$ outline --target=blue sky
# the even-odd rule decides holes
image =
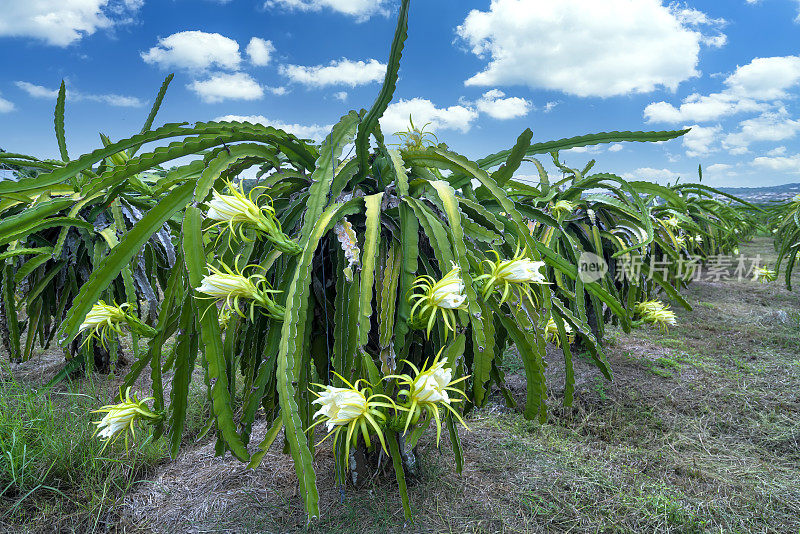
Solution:
[[[522,129],[532,128],[535,142],[609,130],[694,129],[682,139],[659,144],[628,143],[564,152],[562,158],[575,167],[597,158],[595,169],[637,179],[694,181],[698,164],[705,166],[704,182],[714,185],[759,186],[800,181],[800,0],[741,0],[674,2],[655,0],[412,0],[409,34],[394,102],[382,122],[386,134],[405,127],[409,113],[455,150],[474,158],[512,146]],[[321,138],[344,112],[371,106],[383,76],[398,6],[395,0],[4,0],[0,15],[0,148],[54,158],[58,153],[52,130],[53,95],[63,77],[68,87],[67,130],[70,153],[74,156],[99,146],[98,131],[117,139],[139,130],[161,81],[170,71],[176,74],[159,117],[158,123],[245,117],[282,127],[304,137]]]

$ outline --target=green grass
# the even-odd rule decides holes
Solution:
[[[460,432],[465,456],[464,473],[456,474],[446,431],[438,450],[430,434],[421,441],[417,457],[422,466],[422,477],[408,480],[415,524],[404,524],[399,495],[391,472],[377,476],[362,488],[340,490],[333,482],[333,461],[324,444],[315,458],[323,517],[307,527],[290,457],[282,453],[279,438],[259,469],[247,472],[236,459],[215,457],[213,440],[194,445],[191,439],[209,418],[201,379],[196,381],[184,447],[188,453],[163,466],[159,448],[132,451],[129,460],[118,450],[105,454],[119,462],[90,461],[100,447],[92,438],[86,411],[99,403],[71,392],[37,396],[30,388],[12,384],[1,392],[4,421],[27,422],[59,441],[76,440],[79,458],[70,475],[47,473],[47,467],[64,453],[41,451],[33,464],[41,475],[24,482],[26,488],[49,484],[65,495],[40,487],[0,524],[13,531],[42,530],[60,520],[68,531],[104,530],[108,520],[124,531],[163,532],[201,531],[346,533],[405,532],[533,533],[537,532],[670,533],[799,533],[800,529],[800,355],[800,300],[779,286],[734,282],[730,284],[692,284],[684,294],[695,307],[691,312],[676,308],[679,324],[667,332],[645,326],[628,334],[609,328],[607,354],[615,379],[607,382],[587,359],[576,355],[576,389],[574,407],[561,407],[560,352],[549,349],[549,416],[545,426],[526,420],[495,394],[487,407],[474,411],[467,420],[471,430]],[[508,350],[500,366],[517,384],[510,393],[524,406],[523,366],[515,349]],[[9,509],[25,494],[3,497],[0,509]],[[10,402],[19,404],[17,416],[5,417]],[[157,485],[137,481],[156,478],[156,468],[162,476]],[[85,395],[100,396],[89,386],[82,387]],[[13,400],[18,391],[30,396]],[[790,319],[776,321],[780,311]],[[125,513],[136,508],[137,517]]]
[[[67,531],[84,532],[105,531],[107,521],[113,521],[119,504],[137,481],[152,474],[156,467],[169,459],[166,440],[152,441],[149,428],[137,428],[137,439],[126,452],[123,439],[106,447],[94,434],[96,426],[91,423],[100,419],[103,414],[90,413],[102,405],[113,402],[117,392],[111,384],[115,379],[91,376],[51,389],[16,381],[6,369],[0,377],[0,501],[0,531],[53,532],[59,524]],[[201,381],[195,381],[189,400],[184,441],[189,446],[210,416],[210,410]]]
[[[164,442],[152,443],[148,439],[137,443],[126,458],[115,446],[101,451],[103,443],[92,435],[95,427],[90,423],[100,417],[89,412],[104,403],[95,398],[96,391],[48,391],[27,386],[6,377],[0,381],[0,453],[3,459],[0,468],[0,525],[15,524],[28,518],[58,523],[59,519],[80,517],[79,524],[87,531],[94,530],[102,519],[102,513],[129,489],[135,479],[164,459],[166,454]]]

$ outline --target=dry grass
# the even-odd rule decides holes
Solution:
[[[341,491],[334,485],[331,452],[322,446],[316,460],[323,518],[306,528],[291,459],[280,451],[280,438],[256,471],[248,471],[235,459],[214,457],[214,441],[187,447],[175,461],[163,465],[151,479],[137,482],[113,509],[118,530],[128,532],[405,532],[755,532],[800,533],[800,300],[777,283],[694,283],[685,293],[694,310],[678,310],[679,326],[665,334],[646,327],[629,334],[609,332],[607,355],[614,371],[614,382],[606,382],[585,358],[576,357],[576,398],[573,408],[560,408],[560,352],[549,353],[552,410],[547,424],[539,427],[503,405],[499,396],[468,420],[473,431],[462,433],[465,461],[464,472],[457,476],[446,437],[439,452],[430,440],[421,443],[422,477],[409,487],[416,523],[405,526],[394,480],[379,480],[360,489]],[[524,386],[512,352],[504,363],[515,397],[524,399]],[[771,254],[767,240],[758,240],[742,252]],[[265,430],[263,424],[255,429],[253,443]]]

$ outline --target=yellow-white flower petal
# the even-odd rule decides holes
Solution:
[[[435,284],[432,296],[433,300],[438,303],[438,306],[449,309],[456,309],[462,307],[467,299],[464,293],[464,284],[460,276],[460,267],[454,266],[452,270],[439,282]]]
[[[452,370],[444,367],[445,363],[442,359],[429,369],[418,374],[412,383],[412,396],[419,402],[443,402],[450,403],[449,395],[445,389],[450,384],[452,377]]]
[[[521,283],[547,283],[546,279],[540,270],[545,267],[544,261],[535,261],[524,258],[522,259],[512,260],[498,270],[497,278],[510,282]]]
[[[122,307],[114,306],[110,306],[100,301],[93,306],[78,329],[81,331],[92,329],[93,330],[101,326],[118,323],[125,319],[126,315]]]
[[[231,298],[235,297],[252,298],[255,289],[252,283],[246,277],[232,274],[215,274],[206,275],[202,280],[201,286],[197,288],[198,291],[217,298]]]
[[[253,222],[257,221],[260,214],[260,210],[258,206],[247,198],[243,196],[224,195],[212,190],[213,198],[209,205],[209,210],[207,213],[207,217],[214,220],[230,222]]]
[[[330,432],[335,426],[343,426],[360,417],[369,410],[366,398],[360,392],[347,388],[342,388],[331,386],[326,386],[325,390],[319,393],[320,397],[311,402],[322,406],[314,415],[314,420],[319,416],[323,416],[327,418],[327,427]]]

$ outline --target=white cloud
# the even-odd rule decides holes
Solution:
[[[348,94],[346,91],[341,91],[334,93],[334,97],[338,100],[343,102],[347,100]]]
[[[269,64],[275,49],[273,43],[269,40],[265,40],[254,36],[250,41],[246,48],[246,52],[252,64],[256,66],[265,66]]]
[[[488,11],[472,10],[456,31],[476,56],[490,59],[486,68],[465,81],[467,85],[508,85],[523,84],[531,87],[555,90],[578,96],[608,96],[647,92],[663,87],[674,90],[680,82],[699,75],[696,69],[700,48],[706,36],[697,29],[698,25],[717,25],[719,21],[713,20],[694,10],[683,13],[672,5],[667,6],[660,0],[561,0],[557,2],[546,0],[493,0]]]
[[[561,154],[589,154],[593,155],[600,154],[606,148],[602,145],[587,145],[589,146],[574,147],[561,152]]]
[[[613,152],[617,152],[623,150],[624,146],[621,144],[617,143],[612,145],[608,148],[608,151]]]
[[[643,167],[634,170],[634,171],[622,174],[622,176],[625,180],[632,181],[640,181],[642,180],[660,182],[660,183],[675,182],[681,175],[668,169],[659,169],[647,167]]]
[[[282,96],[288,93],[289,91],[286,87],[282,86],[275,87],[269,86],[264,86],[264,89],[277,96]]]
[[[245,73],[239,72],[235,73],[217,73],[204,80],[197,80],[186,86],[196,93],[206,103],[217,103],[227,100],[256,100],[263,97],[264,89],[251,77]]]
[[[779,146],[767,152],[768,157],[769,156],[781,156],[785,154],[787,150],[785,146]]]
[[[683,24],[693,26],[710,26],[719,30],[728,23],[723,19],[714,19],[709,17],[704,13],[696,9],[685,7],[681,8],[676,4],[671,5],[674,14],[679,21]],[[705,45],[717,48],[720,48],[727,43],[727,36],[720,31],[712,35],[703,35],[701,41]]]
[[[213,120],[218,121],[231,121],[248,122],[256,124],[262,124],[281,129],[298,137],[312,139],[316,141],[322,141],[325,136],[329,134],[334,125],[319,125],[315,124],[311,125],[291,124],[281,121],[268,119],[267,117],[260,115],[243,116],[237,115],[226,115]]]
[[[123,95],[111,94],[102,94],[98,95],[92,94],[72,93],[68,96],[74,95],[72,99],[99,102],[118,107],[142,107],[147,103],[138,98]]]
[[[727,36],[721,33],[716,35],[710,36],[703,36],[702,41],[705,45],[716,48],[720,48],[727,44]]]
[[[704,180],[711,182],[713,184],[730,185],[731,179],[740,176],[740,174],[736,169],[737,166],[723,163],[717,163],[702,167]]]
[[[689,126],[684,126],[684,128],[691,128],[691,130],[682,136],[682,143],[686,151],[687,156],[692,157],[701,157],[719,149],[714,145],[718,143],[722,129],[720,125],[709,127],[703,127],[696,124]]]
[[[755,112],[765,110],[768,106],[764,103],[748,98],[741,98],[725,92],[706,95],[694,93],[685,98],[679,109],[664,101],[649,104],[644,111],[644,115],[648,122],[658,122],[675,123],[689,121],[705,122],[716,120],[723,117],[746,112]]]
[[[732,165],[727,164],[717,163],[704,168],[704,172],[711,174],[718,174],[723,173],[728,170],[732,168]]]
[[[740,113],[755,112],[762,112],[769,108],[772,101],[788,98],[792,89],[800,85],[800,56],[783,56],[779,57],[756,58],[746,65],[737,67],[736,71],[724,80],[725,89],[720,92],[707,95],[692,94],[685,98],[679,108],[663,101],[649,104],[644,111],[644,115],[648,122],[661,122],[674,123],[690,121],[705,122]]]
[[[286,95],[289,91],[285,86],[262,86],[250,75],[241,71],[242,61],[238,42],[220,34],[197,31],[184,31],[159,39],[158,45],[141,54],[143,61],[165,68],[180,68],[189,71],[195,79],[187,87],[199,95],[205,103],[217,103],[230,99],[247,100],[261,99],[266,91],[278,96]],[[275,49],[273,42],[257,37],[252,37],[245,49],[250,64],[256,66],[265,66],[271,62]],[[230,72],[207,72],[213,68],[222,69]]]
[[[51,45],[64,47],[102,29],[107,29],[130,21],[143,4],[143,0],[33,0],[25,1],[3,1],[0,16],[0,37],[30,37],[42,40]]]
[[[14,111],[15,107],[13,103],[6,99],[2,98],[2,96],[0,96],[0,113],[7,113],[13,111]]]
[[[709,17],[704,13],[698,10],[685,6],[681,7],[676,5],[673,9],[673,13],[675,16],[681,23],[695,26],[706,25],[711,25],[719,27],[726,25],[726,21],[723,19],[713,19]]]
[[[497,89],[493,89],[484,93],[480,99],[475,103],[478,110],[496,119],[503,120],[516,118],[524,116],[528,114],[532,107],[530,101],[519,97],[511,97],[505,98],[505,93]]]
[[[280,67],[279,72],[294,82],[313,87],[323,87],[333,85],[345,85],[353,87],[379,81],[384,78],[387,65],[373,59],[366,61],[353,61],[344,58],[337,61],[332,61],[326,66],[320,65],[314,66],[284,65]]]
[[[789,156],[767,157],[757,157],[750,163],[755,167],[777,172],[800,173],[800,154],[796,154]]]
[[[373,15],[380,15],[387,16],[389,12],[386,6],[388,0],[266,0],[264,7],[276,7],[296,11],[317,12],[323,9],[329,9],[345,15],[355,17],[357,22],[363,22],[369,19]]]
[[[476,110],[460,105],[456,105],[445,108],[437,108],[434,103],[429,100],[421,98],[415,98],[408,100],[402,99],[389,105],[380,121],[382,130],[387,134],[408,130],[410,115],[417,127],[430,123],[425,131],[452,130],[457,130],[463,133],[468,131],[479,115]]]
[[[239,49],[239,44],[234,40],[217,33],[208,33],[200,31],[184,31],[159,39],[158,45],[141,54],[142,59],[147,63],[157,65],[164,69],[174,68],[198,71],[208,69],[214,66],[229,70],[238,70],[241,60]]]
[[[14,83],[17,87],[25,92],[30,96],[35,98],[52,99],[57,98],[58,93],[58,89],[51,89],[24,81],[18,81]]]
[[[768,112],[756,117],[739,122],[739,131],[726,135],[723,141],[723,148],[736,150],[737,153],[744,153],[743,149],[747,149],[753,142],[770,141],[781,141],[795,137],[800,130],[800,120],[792,120],[784,108],[776,112]]]
[[[543,112],[547,113],[551,112],[556,106],[560,104],[560,102],[558,101],[550,101],[546,103]]]
[[[778,57],[755,58],[749,64],[739,67],[725,82],[729,87],[729,91],[736,95],[761,100],[772,100],[786,98],[788,94],[787,90],[800,84],[800,56],[780,56]]]
[[[89,101],[103,103],[113,106],[120,107],[141,107],[147,104],[146,102],[136,97],[116,94],[97,94],[85,93],[68,87],[66,96],[68,101]],[[24,81],[16,81],[15,85],[30,96],[34,98],[51,100],[57,98],[58,93],[58,89],[52,89]]]

